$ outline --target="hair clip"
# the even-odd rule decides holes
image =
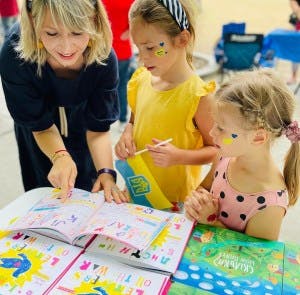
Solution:
[[[32,8],[32,0],[26,0],[26,8],[28,12],[31,12]]]
[[[290,143],[295,143],[299,141],[300,141],[300,128],[298,127],[298,123],[297,121],[293,121],[287,126],[283,129],[283,134],[292,142]]]

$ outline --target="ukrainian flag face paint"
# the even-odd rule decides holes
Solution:
[[[239,136],[236,134],[231,134],[231,137],[229,138],[223,138],[223,140],[222,140],[224,145],[231,145],[233,143],[234,139],[235,139]]]
[[[154,56],[161,57],[162,57],[166,55],[167,53],[167,52],[164,47],[165,43],[164,42],[160,42],[159,44],[159,48],[156,50],[154,54],[156,55]]]

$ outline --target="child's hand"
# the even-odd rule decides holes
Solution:
[[[119,140],[115,146],[115,153],[117,157],[121,160],[125,160],[129,157],[134,156],[134,154],[136,151],[136,147],[133,140],[133,125],[130,123],[128,123]]]
[[[155,165],[161,167],[168,167],[177,164],[177,161],[179,149],[175,146],[169,143],[167,143],[156,147],[152,145],[145,145],[148,150],[152,158]],[[158,144],[159,143],[163,141],[154,138],[152,140],[154,144]]]
[[[198,191],[192,191],[191,196],[189,196],[185,202],[184,206],[186,215],[189,219],[194,220],[200,223],[205,224],[213,224],[217,220],[218,208],[218,199],[216,198],[206,190],[202,188],[199,188]]]

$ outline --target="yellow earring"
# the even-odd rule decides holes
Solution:
[[[41,42],[43,41],[38,41],[37,48],[39,49],[43,49],[44,47],[43,43]]]
[[[92,47],[92,40],[90,38],[87,45],[87,47],[91,48],[89,47]]]

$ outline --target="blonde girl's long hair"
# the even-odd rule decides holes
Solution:
[[[216,99],[219,101],[236,105],[239,109],[242,116],[245,120],[246,126],[252,129],[259,128],[263,128],[268,131],[272,139],[277,138],[284,134],[285,128],[293,122],[293,116],[295,109],[295,98],[283,81],[278,76],[273,70],[267,69],[261,69],[235,75],[230,81],[222,85],[220,89],[216,92]],[[289,196],[289,205],[294,205],[299,195],[300,167],[300,141],[292,143],[286,155],[284,163],[283,174]]]
[[[87,66],[95,62],[102,64],[109,54],[112,46],[112,35],[107,15],[103,5],[99,0],[32,0],[31,10],[28,10],[26,5],[28,0],[24,0],[21,11],[20,27],[21,31],[20,40],[15,50],[18,52],[20,57],[26,61],[37,64],[37,71],[39,76],[41,76],[41,68],[45,63],[47,59],[47,51],[39,46],[39,36],[47,9],[49,9],[51,15],[54,23],[61,22],[67,28],[72,31],[84,32],[90,34],[90,45],[86,50],[84,54],[85,65]]]
[[[157,0],[135,0],[132,5],[129,12],[129,20],[131,21],[137,18],[141,18],[145,23],[155,25],[166,33],[171,38],[175,37],[181,33],[181,29],[177,23],[168,11],[166,7]],[[196,36],[196,21],[197,13],[199,13],[199,10],[193,0],[179,0],[182,6],[186,13],[189,24],[188,30],[190,34],[191,38],[186,51],[186,57],[189,64],[193,69],[192,60],[193,53]]]

